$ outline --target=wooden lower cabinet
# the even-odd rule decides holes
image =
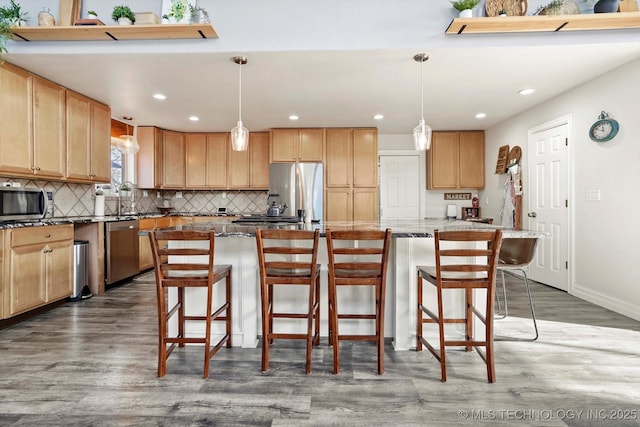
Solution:
[[[378,210],[378,188],[327,188],[325,193],[326,213],[326,221],[375,221],[379,219]]]
[[[153,267],[153,259],[151,247],[149,238],[147,235],[138,237],[139,241],[139,271],[143,271]],[[139,231],[146,231],[151,230],[155,228],[155,218],[144,218],[139,220]]]
[[[23,228],[5,231],[4,240],[4,266],[3,277],[4,317],[10,317],[67,297],[71,295],[73,288],[73,225],[67,225]]]

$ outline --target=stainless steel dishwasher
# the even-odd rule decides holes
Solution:
[[[138,219],[109,222],[105,222],[105,240],[106,238],[105,252],[106,264],[105,281],[106,287],[120,281],[138,274],[139,272],[139,241],[138,237],[139,223]]]

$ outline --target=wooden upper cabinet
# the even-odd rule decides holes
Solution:
[[[354,187],[378,187],[378,160],[377,137],[377,129],[353,129],[353,183]]]
[[[109,107],[74,92],[67,90],[67,162],[66,175],[67,179],[89,182],[110,182],[110,166],[111,162],[110,155],[110,134],[111,112]]]
[[[90,160],[91,118],[91,103],[90,99],[74,92],[68,91],[67,94],[66,111],[67,131],[67,159],[66,178],[74,180],[84,180],[89,179],[90,172],[89,168]]]
[[[326,129],[326,143],[325,182],[327,187],[340,187],[351,186],[352,182],[352,152],[353,146],[352,141],[353,133],[352,129]]]
[[[473,132],[461,132],[459,135],[459,178],[460,188],[467,188],[480,189],[485,187],[485,161],[484,138],[484,132],[479,131]]]
[[[250,149],[243,151],[239,151],[229,150],[228,155],[228,184],[229,188],[249,188],[250,184]],[[250,133],[249,147],[251,146],[252,138],[252,134]]]
[[[0,171],[9,174],[29,175],[33,173],[32,168],[33,147],[32,140],[32,101],[32,75],[26,71],[5,62],[0,65]]]
[[[250,134],[250,143],[249,147],[250,153],[250,187],[256,189],[268,189],[269,185],[269,132],[257,132]]]
[[[89,176],[93,182],[100,182],[109,183],[111,180],[111,141],[110,137],[111,133],[111,111],[110,107],[92,100],[91,103],[91,128],[90,151]]]
[[[200,188],[206,186],[207,158],[207,138],[206,134],[186,134],[185,139],[185,153],[186,169],[185,178],[186,186],[190,188]]]
[[[62,178],[65,172],[66,150],[65,119],[65,89],[61,86],[39,77],[33,76],[33,141],[34,147],[33,156],[34,175],[52,178]]]
[[[162,153],[163,144],[162,141],[162,130],[156,127],[144,126],[139,126],[137,130],[137,136],[140,148],[136,156],[137,168],[137,183],[139,188],[147,189],[154,188],[162,188],[162,172],[163,168]]]
[[[461,189],[465,188],[476,189],[484,188],[484,131],[465,131],[463,132],[434,132],[430,149],[427,153],[427,189]]]
[[[304,128],[302,129],[271,129],[270,134],[270,162],[323,162],[324,142],[325,131],[321,128]]]
[[[206,175],[206,186],[209,188],[227,188],[228,162],[230,147],[230,133],[212,133],[207,135],[207,147],[206,160],[207,164]]]
[[[42,178],[60,179],[64,176],[65,166],[65,97],[64,88],[12,65],[6,63],[0,66],[0,129],[0,172],[11,175],[26,176],[36,175]]]
[[[185,188],[185,137],[184,133],[162,130],[162,161],[163,165],[162,169],[163,173],[162,184],[162,188],[170,188],[181,189]]]
[[[325,221],[354,220],[378,220],[378,211],[377,130],[373,128],[331,128],[326,130],[325,184],[326,188],[325,197]]]
[[[346,129],[326,129],[326,183],[327,187],[353,186],[358,187],[378,187],[377,156],[377,130],[368,128]]]
[[[109,107],[72,91],[66,91],[66,113],[67,147],[66,178],[73,181],[94,182],[110,182],[111,161],[110,156],[110,134],[111,112]]]

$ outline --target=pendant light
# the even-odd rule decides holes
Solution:
[[[133,154],[139,151],[140,147],[135,135],[129,135],[129,124],[126,124],[127,135],[121,135],[118,139],[116,146],[123,154]],[[133,132],[135,134],[135,127]]]
[[[425,151],[430,149],[432,131],[431,127],[425,124],[424,117],[424,87],[423,64],[429,59],[429,55],[425,53],[416,54],[413,58],[416,61],[421,63],[421,118],[418,125],[413,130],[414,143],[415,149]]]
[[[237,56],[232,58],[232,61],[239,65],[239,118],[237,124],[238,125],[231,130],[231,139],[232,149],[235,151],[246,151],[248,147],[249,134],[249,130],[243,126],[241,118],[242,100],[242,66],[248,62],[247,57]]]

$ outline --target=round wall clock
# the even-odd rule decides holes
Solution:
[[[605,142],[609,141],[614,138],[617,134],[619,129],[619,125],[617,121],[608,117],[608,115],[606,112],[602,111],[597,120],[591,127],[589,131],[589,136],[593,141],[598,142]]]

